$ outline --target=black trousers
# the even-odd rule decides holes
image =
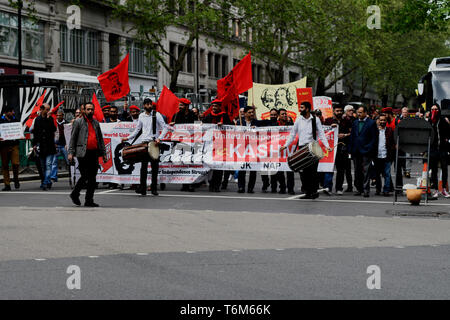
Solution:
[[[159,158],[156,160],[152,160],[148,154],[147,153],[145,160],[141,162],[140,179],[140,188],[141,190],[145,190],[147,189],[147,185],[148,167],[149,162],[151,163],[152,173],[152,181],[151,185],[152,191],[156,191],[157,189],[157,183],[159,168]]]
[[[73,193],[74,195],[79,196],[82,189],[86,185],[86,193],[85,200],[88,204],[93,202],[94,194],[96,187],[96,176],[98,171],[99,163],[99,158],[97,150],[87,150],[85,156],[77,158],[79,166],[79,170],[81,175],[74,188]]]
[[[239,171],[238,176],[238,188],[241,189],[245,190],[246,182],[246,172],[248,171]],[[248,189],[246,190],[250,191],[253,191],[256,182],[257,172],[255,171],[250,171],[249,176]]]
[[[286,187],[289,192],[294,190],[294,182],[295,178],[294,173],[295,172],[289,171],[286,172],[286,179],[284,173],[285,172],[280,171],[275,174],[271,176],[270,181],[272,190],[277,190],[278,183],[280,187],[280,191],[286,191]]]
[[[223,177],[222,186],[225,190],[226,189],[228,185],[229,177],[234,174],[234,171],[226,170],[225,172],[224,170]]]
[[[351,161],[349,158],[349,154],[346,152],[339,152],[336,154],[336,158],[335,162],[337,174],[336,175],[336,191],[343,191],[344,176],[346,178],[347,182],[347,189],[352,189],[353,187],[353,181],[351,170]]]
[[[300,176],[302,184],[302,188],[303,192],[307,195],[311,195],[316,194],[319,186],[319,176],[317,171],[318,169],[318,161],[316,161],[301,171],[300,172]]]
[[[365,192],[370,192],[370,166],[373,158],[363,155],[359,154],[354,156],[355,178],[355,186],[358,191],[362,193]]]
[[[224,172],[223,170],[212,170],[212,177],[209,183],[210,183],[209,188],[210,191],[215,191],[220,190],[221,185]]]

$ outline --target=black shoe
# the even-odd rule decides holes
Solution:
[[[364,196],[363,194],[364,198],[366,198],[370,197],[370,194],[368,192],[364,192]]]
[[[57,178],[51,178],[51,182],[52,180],[55,184],[58,180]]]
[[[166,184],[164,183],[160,183],[160,188],[163,192],[166,188]]]
[[[392,195],[388,192],[383,192],[383,196],[385,197],[389,197]]]
[[[305,194],[304,198],[303,196],[302,199],[314,199],[312,194]]]
[[[362,192],[358,191],[357,190],[354,194],[354,196],[361,196],[362,194]]]
[[[245,193],[245,190],[241,188],[239,190],[238,188],[238,193]]]
[[[189,187],[187,185],[183,185],[180,191],[184,192],[188,192],[189,191]]]
[[[143,188],[139,187],[135,189],[135,193],[145,196],[147,193],[147,192],[146,188]]]
[[[227,190],[227,185],[222,185],[221,188],[221,190]]]
[[[214,189],[212,185],[209,185],[209,192],[214,192]]]
[[[70,195],[70,197],[72,201],[75,205],[80,206],[81,204],[80,200],[79,199],[79,195],[76,195],[72,192]]]
[[[153,190],[151,191],[152,195],[157,196],[160,194],[155,190]]]
[[[15,189],[19,189],[20,188],[20,184],[19,181],[15,181],[14,183]]]
[[[281,190],[280,189],[279,194],[286,194],[286,191],[285,190]]]
[[[216,187],[218,188],[214,188],[214,192],[218,193],[221,192],[220,189],[220,187]]]
[[[289,190],[288,193],[290,195],[295,195],[295,192],[293,190]]]
[[[4,191],[11,191],[11,189],[10,185],[5,185],[5,187],[1,190]]]
[[[50,184],[47,184],[46,188],[47,186],[47,190],[48,188],[50,190],[52,187],[52,183],[48,183]]]
[[[43,191],[47,191],[47,187],[45,186],[40,186],[41,190]]]
[[[313,199],[319,198],[319,193],[315,192],[317,193],[315,193],[312,195],[312,199]]]
[[[252,194],[254,193],[254,190],[252,189],[250,189],[246,192]]]
[[[376,191],[375,194],[377,196],[378,196],[382,193],[380,191]]]
[[[353,192],[353,188],[348,188],[344,191],[347,193],[349,193]]]
[[[87,202],[83,205],[86,207],[99,207],[99,205],[93,202]]]
[[[195,187],[191,185],[188,190],[190,192],[195,192]]]

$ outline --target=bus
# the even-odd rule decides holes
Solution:
[[[418,99],[421,104],[425,102],[425,109],[429,110],[432,105],[436,103],[440,105],[442,111],[441,114],[445,116],[450,116],[450,57],[444,57],[440,58],[434,58],[429,67],[428,73],[423,76],[419,81],[418,86]]]

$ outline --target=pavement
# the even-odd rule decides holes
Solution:
[[[294,196],[259,192],[262,180],[258,177],[255,194],[237,194],[237,184],[230,182],[227,192],[209,193],[205,185],[193,193],[179,191],[182,186],[170,185],[157,196],[138,196],[131,190],[109,190],[102,183],[94,198],[101,208],[76,207],[69,201],[69,179],[60,179],[50,191],[39,191],[39,181],[23,181],[20,191],[0,192],[0,299],[226,299],[269,299],[273,300],[328,299],[450,299],[450,199],[441,198],[426,205],[410,206],[404,197],[394,206],[391,199],[373,195],[368,199],[348,194],[341,196],[327,196],[322,193],[317,200],[300,199],[298,194]],[[80,289],[69,289],[68,284],[74,266],[80,270]],[[368,289],[373,266],[380,270],[380,289]],[[296,187],[300,186],[297,176]]]

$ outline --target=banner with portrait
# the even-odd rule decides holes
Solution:
[[[307,78],[306,78],[290,83],[278,85],[272,85],[253,83],[253,88],[248,91],[248,105],[253,105],[256,109],[256,115],[258,119],[268,119],[270,116],[270,110],[274,108],[278,109],[283,108],[287,110],[288,116],[295,120],[298,114],[297,89],[306,87]]]

